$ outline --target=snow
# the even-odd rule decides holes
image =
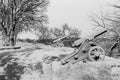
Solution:
[[[36,45],[40,47],[41,45],[41,49],[38,49],[31,52],[25,53],[20,53],[22,54],[19,53],[15,55],[18,57],[20,57],[20,60],[25,62],[28,63],[26,62],[30,63],[34,63],[42,61],[44,57],[45,58],[47,56],[58,56],[62,54],[71,54],[72,53],[74,49],[73,48],[65,47],[59,47],[55,48],[55,47],[48,46],[41,44],[42,45],[38,44],[40,45]],[[105,64],[108,65],[120,65],[120,60],[118,59],[113,58],[106,56],[104,61],[100,62],[89,62],[90,64],[97,65]]]
[[[21,32],[23,33],[19,33],[17,38],[20,39],[38,39],[38,37],[35,33],[31,32]]]
[[[38,62],[43,61],[43,57],[44,58],[47,56],[59,56],[61,54],[68,54],[72,53],[73,49],[71,48],[65,48],[67,47],[61,48],[63,47],[59,48],[49,48],[51,47],[47,48],[49,47],[44,47],[43,49],[32,51],[34,52],[29,53],[29,56],[26,57],[22,55],[21,58],[22,61],[23,59],[25,63],[25,61],[28,63],[34,63]],[[19,54],[18,56],[20,56]],[[27,61],[26,59],[27,57]],[[24,58],[25,58],[25,59],[24,60]]]
[[[31,74],[27,73],[26,73],[23,75],[22,76],[21,80],[40,80],[40,74],[37,73],[39,72],[34,71],[33,70]]]
[[[32,45],[32,44],[30,45],[37,47],[41,47],[41,49],[37,49],[33,51],[23,53],[23,52],[15,54],[14,58],[15,57],[18,57],[20,59],[19,62],[20,63],[26,66],[25,73],[21,76],[21,80],[57,80],[55,79],[60,80],[62,79],[56,79],[59,78],[55,75],[59,75],[66,76],[64,75],[70,76],[66,73],[73,74],[72,72],[74,72],[74,74],[77,74],[77,72],[79,73],[80,71],[77,71],[82,69],[84,71],[82,72],[90,73],[94,73],[96,72],[98,68],[96,67],[101,67],[106,66],[110,68],[111,68],[111,73],[116,75],[120,74],[120,60],[118,59],[113,58],[106,56],[105,55],[105,60],[101,62],[86,62],[88,63],[79,62],[75,64],[71,64],[65,65],[64,66],[60,64],[60,61],[54,61],[48,64],[43,61],[43,57],[44,58],[47,56],[58,56],[62,54],[68,54],[72,53],[74,49],[73,48],[65,47],[60,47],[54,48],[56,47],[47,46],[43,44]],[[30,69],[29,63],[33,67],[35,68],[35,65],[39,63],[43,64],[42,65],[42,69],[44,72],[44,74],[41,74],[39,70],[41,69],[34,70]],[[73,71],[70,71],[71,69]],[[29,44],[28,46],[30,46]],[[69,69],[70,67],[70,70]],[[2,72],[2,69],[1,70]],[[67,72],[68,71],[70,72]]]

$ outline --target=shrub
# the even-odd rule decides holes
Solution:
[[[20,65],[16,60],[18,59],[14,58],[13,57],[10,53],[1,53],[0,56],[1,63],[0,66],[4,68],[4,72],[6,72],[4,74],[0,75],[0,80],[20,80],[20,76],[23,74],[24,66]]]
[[[43,66],[41,62],[37,62],[39,63],[36,63],[35,68],[37,70],[42,74],[44,74],[43,70]]]
[[[7,80],[20,80],[21,75],[23,74],[24,66],[19,65],[17,62],[13,62],[12,64],[8,64],[6,68],[5,69],[6,74],[7,78]]]
[[[81,75],[80,80],[97,80],[99,79],[95,78],[95,76],[90,74],[82,74],[82,77]]]

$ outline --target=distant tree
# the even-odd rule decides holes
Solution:
[[[0,29],[3,33],[4,37],[3,38],[5,42],[5,45],[9,45],[7,44],[14,46],[16,41],[17,34],[21,31],[26,30],[30,30],[32,28],[37,29],[42,26],[44,26],[47,21],[47,17],[44,13],[46,10],[48,3],[49,3],[48,0],[0,0]]]
[[[71,28],[70,33],[70,37],[73,38],[80,38],[81,31],[76,28]]]
[[[54,28],[53,33],[55,36],[55,38],[59,38],[63,36],[63,34],[62,30],[58,28]]]
[[[66,23],[62,26],[60,27],[62,28],[58,28],[54,27],[56,28],[50,28],[48,31],[50,39],[51,38],[60,38],[66,36],[72,37],[75,38],[79,38],[81,33],[81,31],[76,28],[74,28],[68,27],[70,26]]]
[[[49,30],[49,38],[53,39],[54,37],[54,33],[53,35],[54,30],[55,29],[51,28]]]
[[[63,36],[68,35],[72,38],[79,38],[81,33],[81,31],[76,28],[72,27],[74,28],[70,27],[66,22],[62,27],[63,32]]]
[[[70,28],[68,24],[66,22],[62,27],[63,32],[63,36],[67,35],[66,34],[66,31],[70,32]]]
[[[41,33],[41,35],[39,35],[39,38],[42,39],[47,39],[49,36],[49,31],[48,27],[42,27],[44,26],[40,27],[39,33]]]

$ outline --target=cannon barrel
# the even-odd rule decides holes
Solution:
[[[95,38],[107,32],[107,29],[105,29],[103,30],[98,32],[94,37]]]
[[[73,43],[73,46],[77,46],[81,44],[84,40],[92,40],[103,34],[107,32],[107,29],[103,29],[98,31],[95,33],[91,35],[93,36],[88,36],[85,38],[81,38],[77,40]]]
[[[90,37],[89,35],[86,39],[92,40],[103,34],[107,32],[108,30],[104,28],[104,29],[98,31],[93,34],[92,33]]]
[[[69,36],[69,35],[62,37],[57,39],[53,41],[53,43],[57,42]]]

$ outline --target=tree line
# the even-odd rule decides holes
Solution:
[[[73,37],[78,37],[79,32],[80,33],[77,29],[73,29],[71,28],[66,24],[62,26],[62,29],[57,28],[53,28],[49,29],[47,26],[48,22],[48,18],[46,14],[47,9],[49,2],[49,0],[0,0],[0,30],[2,33],[2,38],[4,42],[4,46],[14,46],[16,44],[16,40],[18,33],[22,32],[23,31],[28,31],[28,30],[30,31],[31,29],[36,31],[36,29],[39,33],[36,34],[40,36],[38,37],[41,39],[51,38],[55,37],[53,38],[58,38],[64,36],[65,36],[65,30],[68,30],[68,32],[71,32],[71,36],[74,35]]]
[[[52,28],[48,27],[40,27],[39,31],[35,34],[40,37],[38,38],[40,39],[57,39],[62,37],[67,36],[70,38],[79,38],[81,33],[81,31],[76,28],[74,28],[70,27],[66,22],[64,25],[59,28],[57,27]]]

